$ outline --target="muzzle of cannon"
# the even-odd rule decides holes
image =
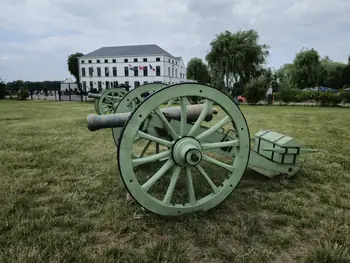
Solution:
[[[279,175],[290,177],[296,174],[302,166],[299,157],[301,153],[316,151],[311,149],[304,149],[294,138],[267,130],[258,131],[251,139],[246,120],[239,107],[234,103],[232,99],[222,92],[209,86],[192,83],[183,83],[163,87],[149,95],[138,105],[130,106],[133,97],[127,95],[120,101],[113,114],[96,116],[90,114],[87,119],[88,129],[94,131],[101,129],[111,128],[117,147],[119,173],[128,192],[135,201],[147,210],[159,215],[174,216],[202,211],[207,211],[215,207],[225,200],[238,185],[247,167],[269,178]],[[196,96],[201,100],[201,104],[190,105],[189,100]],[[163,107],[170,101],[175,101],[180,105],[171,107]],[[140,95],[144,92],[138,91]]]
[[[101,94],[93,93],[88,93],[88,97],[90,98],[99,99],[101,98]]]

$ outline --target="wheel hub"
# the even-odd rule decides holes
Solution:
[[[178,165],[183,166],[194,166],[201,162],[202,158],[201,149],[200,143],[195,139],[191,137],[185,137],[176,142],[173,148],[172,154],[175,161]]]

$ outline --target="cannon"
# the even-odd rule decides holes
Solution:
[[[202,211],[207,211],[217,206],[227,198],[238,185],[246,169],[251,169],[270,178],[280,175],[290,177],[296,174],[301,168],[300,154],[317,151],[310,149],[305,149],[293,138],[279,133],[267,130],[262,130],[258,132],[251,138],[245,117],[234,101],[224,93],[210,86],[193,83],[183,83],[163,87],[146,97],[135,109],[103,116],[89,115],[87,119],[88,129],[92,131],[103,129],[112,129],[114,139],[117,143],[117,151],[119,172],[122,180],[128,192],[135,201],[147,210],[159,215],[168,216],[174,216]],[[188,98],[199,97],[201,104],[190,105]],[[178,106],[167,107],[167,102],[176,100],[180,101]]]
[[[118,104],[121,99],[125,96],[126,92],[126,91],[120,88],[110,88],[112,89],[107,89],[103,91],[103,92],[99,94],[93,93],[88,93],[88,97],[90,98],[94,98],[95,99],[94,103],[94,107],[97,114],[108,114],[113,112],[115,108]]]

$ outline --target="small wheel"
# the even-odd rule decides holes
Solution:
[[[103,92],[101,93],[101,97],[98,101],[99,109],[99,114],[101,115],[110,114],[114,112],[114,110],[118,104],[125,95],[126,93],[123,89],[119,88],[113,88],[111,89],[107,89]]]
[[[121,113],[130,112],[134,111],[147,96],[143,96],[148,93],[148,95],[162,88],[166,87],[166,85],[165,84],[157,83],[148,83],[150,84],[145,84],[135,89],[134,89],[124,96],[116,107],[113,113]],[[118,141],[122,128],[113,128],[112,131],[113,136],[116,146],[118,146]]]
[[[250,136],[246,121],[238,106],[228,96],[214,88],[203,85],[186,83],[166,87],[150,95],[132,114],[124,126],[122,133],[119,138],[118,157],[118,164],[121,177],[128,191],[135,201],[147,210],[160,215],[169,215],[173,216],[212,209],[226,199],[239,183],[248,164],[250,151]],[[136,138],[143,138],[156,145],[160,145],[158,153],[140,157],[135,152],[139,150],[136,143]],[[180,98],[180,105],[177,112],[177,116],[181,115],[179,119],[170,119],[168,115],[164,116],[161,109],[165,102],[176,98]],[[187,111],[188,97],[199,96],[204,102],[202,110],[194,115],[194,110]],[[210,128],[204,120],[214,104],[219,108],[217,116],[218,120],[212,120]],[[188,123],[189,119],[193,120],[193,116],[197,117],[194,123]],[[222,126],[226,132],[219,131]],[[227,135],[230,130],[233,135]]]

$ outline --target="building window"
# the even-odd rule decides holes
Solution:
[[[102,82],[100,81],[98,81],[98,90],[101,91],[102,91]]]
[[[168,75],[170,78],[170,67],[168,67]]]
[[[160,66],[156,66],[156,76],[160,76],[161,75]]]
[[[83,60],[81,60],[81,63],[84,64],[86,62]]]
[[[117,76],[117,67],[113,67],[113,76]]]
[[[89,69],[89,75],[90,77],[93,76],[93,68],[91,66]]]
[[[97,67],[97,76],[101,76],[101,68],[99,67]]]
[[[143,69],[143,76],[148,76],[148,67],[144,66]]]
[[[169,64],[170,62],[170,57],[168,60]]]
[[[86,73],[85,68],[82,68],[82,76],[85,77]]]
[[[105,67],[105,76],[109,76],[109,68],[107,67]]]
[[[117,88],[118,86],[118,81],[114,81],[113,84],[114,88]]]
[[[143,58],[143,62],[147,62],[147,58]]]
[[[89,62],[91,65],[92,61],[93,60],[88,60],[88,64]]]
[[[144,81],[143,84],[147,84],[148,82],[149,81]]]
[[[160,61],[160,58],[158,57],[157,56],[156,61]]]
[[[113,59],[112,62],[115,63],[116,63],[116,59]]]
[[[92,80],[91,82],[90,80],[90,91],[92,91],[94,89],[93,84]]]
[[[140,86],[140,82],[139,81],[135,81],[134,83],[134,87],[137,88]]]
[[[180,80],[182,77],[182,73],[180,71]]]
[[[138,68],[136,65],[134,68],[134,76],[138,76]]]
[[[106,88],[107,89],[109,89],[110,88],[109,83],[110,85],[109,81],[107,81],[105,82]]]
[[[124,62],[128,62],[128,59],[124,59]]]
[[[134,62],[138,62],[138,59],[136,58],[134,58]]]
[[[175,63],[177,66],[177,61]]]
[[[125,76],[129,76],[129,72],[128,67],[124,67],[124,72]]]
[[[107,63],[108,63],[108,59],[105,59],[104,62]]]
[[[175,77],[177,78],[178,77],[177,70],[176,68],[175,70]]]
[[[96,60],[96,63],[100,63],[100,60]]]
[[[174,77],[174,68],[172,68],[172,77]]]
[[[86,92],[86,81],[83,81],[82,84],[84,92],[85,90]]]
[[[129,81],[125,81],[125,86],[128,87],[129,87]]]

